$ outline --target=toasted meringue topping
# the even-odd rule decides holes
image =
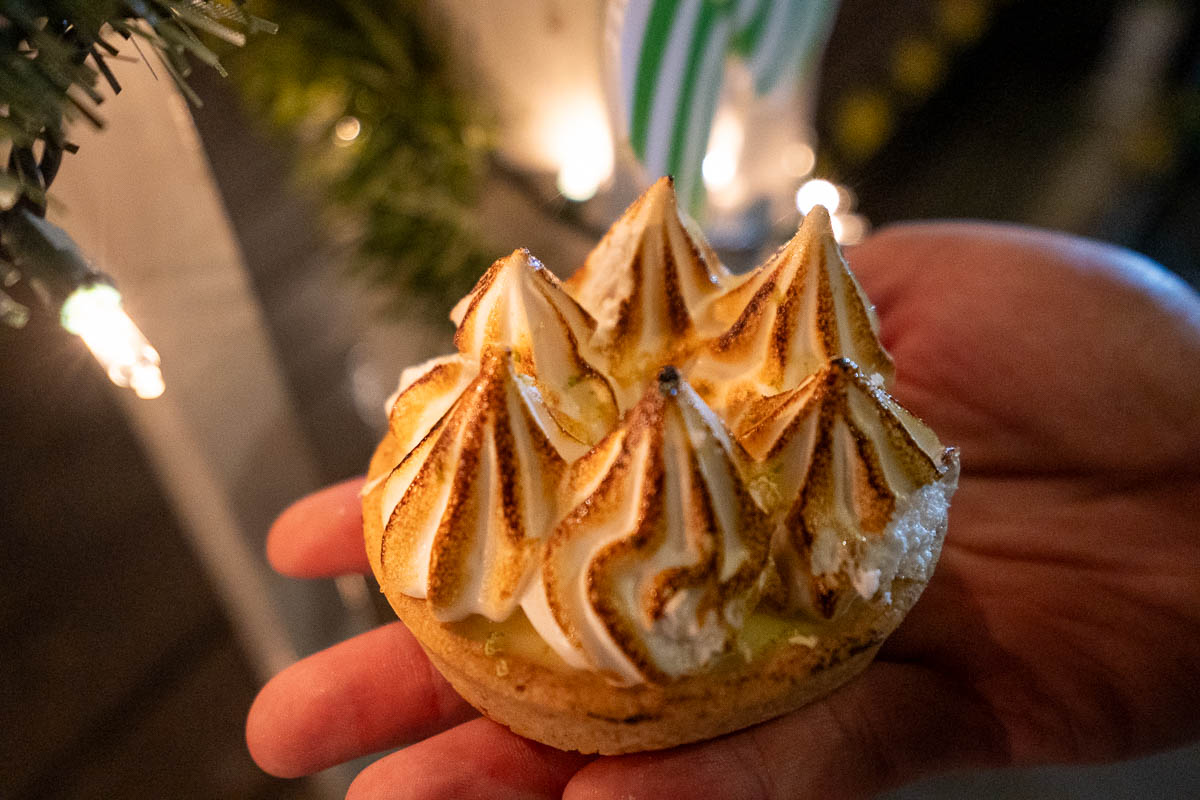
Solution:
[[[869,373],[880,374],[885,382],[892,380],[893,363],[878,341],[878,324],[872,308],[841,256],[825,208],[817,205],[805,218],[797,234],[768,261],[712,304],[713,317],[728,324],[728,328],[701,347],[692,375],[705,395],[728,415],[734,415],[745,398],[791,390],[833,358],[848,357]]]
[[[540,403],[516,373],[509,353],[494,349],[486,351],[479,373],[435,427],[392,472],[383,488],[382,512],[386,521],[380,554],[384,589],[427,599],[436,617],[454,621],[473,613],[501,621],[514,610],[536,567],[545,534],[553,522],[558,482],[567,467],[544,428],[553,421],[537,407]]]
[[[423,438],[455,401],[478,372],[478,364],[455,354],[429,360],[420,366],[417,372],[406,370],[401,379],[401,388],[389,406],[389,431],[404,451],[409,451]]]
[[[478,364],[457,354],[432,359],[422,364],[405,369],[402,373],[398,390],[388,401],[389,433],[401,453],[409,453],[424,439],[478,373]],[[382,568],[380,560],[382,541],[382,529],[366,525],[366,546],[369,561],[376,579],[382,582]],[[386,480],[386,476],[381,476],[364,487],[363,494],[373,492]]]
[[[709,303],[725,289],[730,279],[709,246],[684,222],[676,205],[673,184],[669,178],[662,178],[629,207],[587,258],[584,265],[566,283],[567,290],[598,320],[594,342],[607,353],[614,375],[625,384],[646,380],[699,330],[701,335],[708,335],[705,312]],[[640,385],[633,390],[632,399],[640,396]]]
[[[597,358],[589,347],[596,326],[589,314],[564,292],[558,279],[525,249],[518,249],[506,258],[496,261],[451,315],[459,322],[454,341],[462,355],[478,360],[488,347],[500,346],[511,349],[516,372],[532,380],[559,426],[581,442],[591,446],[613,427],[617,417],[616,402],[608,381],[596,368]]]
[[[629,208],[572,278],[563,285],[524,249],[496,262],[452,312],[458,353],[406,371],[391,410],[389,438],[405,458],[371,488],[370,504],[380,498],[381,538],[366,540],[373,568],[387,592],[425,599],[437,618],[448,621],[476,615],[502,621],[520,606],[540,636],[569,666],[599,671],[616,683],[661,682],[703,670],[737,641],[744,619],[761,605],[784,620],[819,627],[858,598],[884,603],[896,581],[928,579],[957,479],[957,453],[886,394],[893,364],[879,342],[874,312],[840,255],[824,208],[813,208],[794,239],[743,280],[733,279],[677,209],[670,179],[662,179]]]
[[[737,435],[748,451],[762,463],[771,495],[758,498],[769,510],[785,510],[773,547],[774,561],[782,579],[782,593],[772,600],[791,610],[803,609],[829,619],[854,589],[867,600],[894,579],[907,542],[898,542],[887,530],[900,508],[919,488],[937,483],[947,471],[947,454],[931,431],[912,415],[898,413],[899,406],[847,359],[836,359],[798,388],[779,396],[763,398],[749,410]]]
[[[620,682],[661,681],[697,670],[729,647],[757,598],[758,579],[766,559],[768,538],[766,518],[747,493],[737,472],[735,446],[716,417],[674,370],[669,367],[598,449],[604,454],[595,462],[606,467],[594,490],[558,527],[547,544],[542,573],[549,619],[527,603],[526,612],[539,630],[554,626],[545,635],[552,645],[567,643],[574,652],[561,653],[570,661],[583,661]]]

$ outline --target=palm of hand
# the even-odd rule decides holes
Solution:
[[[870,243],[859,272],[883,316],[885,337],[900,368],[899,397],[963,452],[963,476],[937,578],[885,653],[885,659],[915,660],[967,687],[998,720],[1002,758],[1023,762],[1111,759],[1169,743],[1196,731],[1197,695],[1190,678],[1200,667],[1200,538],[1196,536],[1200,507],[1200,402],[1185,375],[1200,376],[1200,302],[1137,257],[1091,243],[1023,231],[960,225],[894,229]]]
[[[898,365],[897,398],[963,451],[964,471],[941,564],[923,598],[868,672],[840,692],[791,715],[720,740],[664,753],[594,760],[541,747],[483,719],[450,726],[472,717],[397,625],[371,633],[294,666],[267,686],[252,711],[247,738],[259,763],[279,774],[298,774],[449,728],[438,735],[374,764],[354,785],[356,797],[439,796],[451,789],[484,796],[629,796],[793,796],[816,791],[835,798],[865,795],[918,775],[967,763],[1016,763],[1113,758],[1180,741],[1197,732],[1195,675],[1200,669],[1200,544],[1195,521],[1200,514],[1200,405],[1185,376],[1200,376],[1200,301],[1129,254],[1061,237],[982,225],[901,227],[877,236],[851,254],[852,264],[883,320],[883,336]],[[316,497],[283,517],[272,535],[272,560],[286,572],[310,577],[365,567],[351,493]]]

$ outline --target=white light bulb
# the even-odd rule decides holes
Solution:
[[[595,168],[593,164],[581,158],[570,161],[562,166],[558,173],[556,183],[558,189],[562,195],[571,200],[578,202],[584,202],[594,196],[608,176]]]
[[[833,183],[823,179],[812,179],[801,185],[796,194],[796,204],[799,211],[804,214],[808,214],[816,205],[822,205],[832,214],[838,210],[841,199],[838,189]]]
[[[580,95],[555,105],[554,116],[547,119],[543,126],[545,147],[550,161],[557,166],[557,188],[568,199],[580,202],[590,199],[612,175],[614,163],[613,143],[605,108],[599,97]]]
[[[733,180],[736,174],[736,161],[729,157],[729,153],[718,151],[711,151],[702,159],[702,174],[705,185],[709,190],[719,190],[729,185]]]
[[[707,152],[702,161],[702,175],[705,186],[711,191],[720,191],[728,188],[734,182],[744,141],[744,131],[742,123],[734,113],[726,109],[722,109],[715,118],[709,139]]]
[[[124,387],[131,387],[140,397],[148,399],[161,395],[165,387],[159,366],[160,356],[122,308],[120,293],[111,285],[100,283],[79,287],[63,303],[59,320],[66,330],[81,337],[114,384]]]
[[[860,243],[866,236],[868,227],[865,218],[860,215],[849,213],[835,215],[831,219],[836,237],[839,244],[852,245]]]
[[[781,164],[786,173],[792,177],[799,178],[807,176],[815,167],[816,157],[813,148],[805,142],[792,142],[783,148],[781,155]]]
[[[840,244],[845,243],[845,227],[843,222],[843,218],[839,215],[833,215],[830,219],[830,226],[835,239]]]
[[[356,117],[352,116],[344,116],[336,121],[334,128],[335,143],[341,146],[348,145],[357,139],[361,133],[362,127],[360,120]]]

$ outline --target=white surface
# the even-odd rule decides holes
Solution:
[[[268,570],[261,548],[269,522],[285,505],[317,485],[316,469],[290,405],[261,314],[186,106],[158,67],[159,81],[142,62],[110,61],[125,91],[102,105],[107,128],[100,132],[78,123],[71,132],[81,151],[69,157],[52,189],[52,220],[64,226],[100,270],[112,276],[123,293],[126,309],[161,354],[167,391],[160,399],[141,400],[114,388],[237,631],[247,654],[264,679],[305,652],[326,644],[342,617],[333,591],[279,578]]]

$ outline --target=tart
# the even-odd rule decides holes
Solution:
[[[482,713],[522,735],[563,749],[609,754],[664,748],[717,736],[788,712],[830,692],[862,671],[917,599],[937,564],[958,473],[958,454],[889,395],[893,363],[879,341],[874,312],[839,252],[825,208],[813,208],[792,240],[754,271],[738,277],[727,271],[676,205],[671,180],[662,178],[624,213],[575,274],[563,283],[524,249],[497,261],[452,312],[457,352],[405,371],[389,410],[389,429],[372,460],[364,493],[364,537],[372,569],[390,603],[455,689]]]

